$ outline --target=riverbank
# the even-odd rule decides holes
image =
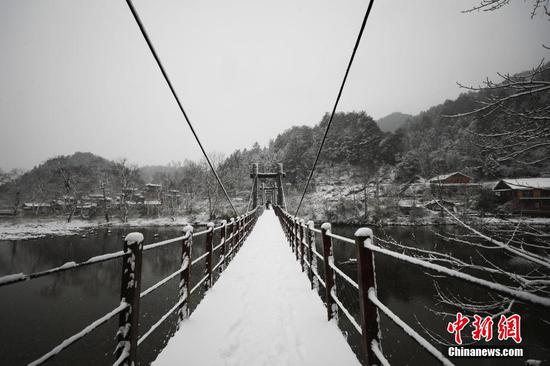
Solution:
[[[87,220],[77,219],[73,220],[68,224],[64,218],[26,218],[6,219],[0,220],[0,240],[23,240],[40,238],[50,236],[82,235],[85,236],[91,230],[102,228],[139,227],[157,227],[178,226],[182,227],[188,223],[199,224],[205,221],[203,217],[192,217],[194,218],[179,216],[181,217],[140,218],[135,218],[131,219],[126,223],[119,221],[107,222],[99,220]]]
[[[88,220],[76,219],[68,223],[64,217],[46,218],[8,218],[0,220],[0,240],[22,240],[33,239],[50,236],[87,235],[88,231],[101,228],[114,228],[127,227],[131,228],[148,227],[159,227],[178,226],[182,227],[187,224],[201,225],[207,223],[206,214],[190,217],[184,216],[148,218],[132,218],[126,223],[117,220],[107,223],[103,220]],[[361,220],[352,219],[331,221],[332,224],[339,225],[371,226],[375,227],[400,226],[408,226],[412,227],[419,226],[454,225],[458,222],[449,216],[441,217],[439,213],[421,218],[412,219],[408,216],[402,216],[377,222],[365,222]],[[550,217],[528,217],[514,216],[505,218],[493,216],[470,216],[467,220],[486,225],[515,225],[520,224],[550,226]],[[327,220],[315,220],[321,223]]]
[[[438,215],[431,216],[413,220],[406,216],[399,216],[393,219],[385,219],[375,222],[365,222],[361,220],[352,219],[344,220],[337,220],[331,221],[332,224],[341,225],[348,225],[383,226],[410,226],[412,227],[419,226],[455,225],[459,224],[456,220],[449,216],[442,217]],[[505,218],[493,216],[486,216],[482,217],[476,216],[470,216],[465,220],[468,222],[472,222],[479,224],[500,226],[503,225],[515,225],[520,224],[538,226],[550,226],[550,217],[530,217],[514,216]],[[457,217],[462,220],[464,218]]]

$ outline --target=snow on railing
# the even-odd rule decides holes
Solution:
[[[355,245],[355,241],[352,239],[347,238],[333,233],[331,232],[330,231],[327,235],[342,242],[350,244]]]
[[[89,265],[103,262],[122,257],[129,253],[122,251],[112,253],[109,253],[92,257],[85,261],[77,263],[75,262],[68,262],[60,266],[45,270],[28,274],[20,273],[0,277],[0,287],[13,284],[19,282],[30,280],[48,275],[65,271],[78,268]]]
[[[357,289],[359,289],[359,285],[354,281],[340,269],[332,262],[329,263],[329,264],[333,269],[333,270],[337,273],[347,282],[353,287]]]
[[[370,301],[387,316],[407,334],[430,353],[433,356],[437,359],[444,365],[450,366],[455,365],[447,358],[430,343],[417,332],[413,329],[405,322],[382,303],[377,297],[374,288],[368,288],[368,296]]]
[[[526,291],[518,290],[502,284],[493,282],[480,278],[452,269],[407,255],[389,250],[372,244],[364,243],[365,247],[371,251],[392,257],[401,261],[406,262],[459,279],[487,288],[491,290],[505,294],[517,299],[547,307],[550,307],[550,298],[537,295]]]
[[[121,302],[119,306],[104,316],[96,320],[79,332],[66,339],[50,351],[30,364],[34,366],[42,364],[117,315],[119,315],[119,329],[116,336],[115,365],[130,364],[136,364],[137,347],[165,321],[174,311],[178,310],[178,329],[183,320],[190,315],[188,306],[191,294],[195,292],[200,286],[210,280],[209,287],[213,284],[213,271],[219,268],[221,272],[232,257],[241,246],[255,225],[257,218],[257,208],[229,221],[222,221],[221,225],[217,227],[210,223],[207,229],[193,234],[193,229],[189,224],[183,228],[184,235],[143,246],[143,235],[137,232],[128,234],[125,239],[123,250],[116,252],[93,257],[81,263],[68,262],[60,266],[43,271],[29,274],[19,273],[0,277],[0,286],[7,285],[92,264],[99,263],[123,257],[123,271],[121,289]],[[182,252],[180,268],[140,293],[142,252],[177,242],[182,243]],[[167,283],[180,275],[178,302],[154,324],[142,337],[138,339],[139,309],[140,299],[150,294]],[[191,249],[193,238],[206,234],[206,253],[191,261]],[[206,258],[207,260],[204,277],[191,289],[190,274],[191,267]],[[220,261],[212,268],[213,238],[213,232],[221,229],[220,242],[214,249],[220,251]]]
[[[190,294],[194,293],[209,277],[209,275],[207,274],[205,275],[204,275],[190,291]]]
[[[137,343],[138,347],[142,342],[146,340],[148,336],[154,332],[169,316],[185,302],[187,301],[187,296],[185,296],[182,298],[170,309],[153,325],[149,328],[149,330],[138,339]]]
[[[121,301],[120,305],[111,311],[100,318],[94,321],[77,333],[70,337],[62,341],[59,345],[55,347],[50,351],[34,361],[28,364],[28,366],[34,366],[42,364],[68,347],[72,344],[81,339],[94,330],[111,319],[115,316],[119,314],[127,308],[129,304],[123,301]]]
[[[376,356],[380,362],[382,366],[391,366],[390,364],[383,354],[379,343],[376,339],[371,342],[371,348],[373,352]]]
[[[322,225],[320,230],[315,228],[311,224],[305,225],[303,220],[293,216],[277,206],[275,210],[292,251],[296,254],[296,259],[302,263],[304,252],[311,253],[323,261],[325,279],[324,283],[309,260],[305,261],[307,268],[313,271],[315,279],[321,282],[325,288],[324,301],[326,305],[328,319],[337,318],[337,307],[341,310],[362,337],[364,349],[368,365],[378,359],[382,365],[388,364],[382,353],[378,336],[378,308],[387,315],[431,354],[443,364],[451,365],[450,361],[446,358],[432,345],[423,338],[380,302],[376,296],[374,261],[373,253],[392,257],[397,260],[415,265],[423,268],[507,295],[513,298],[539,305],[550,307],[550,298],[545,297],[473,276],[465,273],[401,253],[386,249],[374,244],[375,237],[370,229],[366,228],[359,229],[355,234],[355,238],[351,239],[332,233],[330,224],[326,223]],[[335,265],[332,247],[332,239],[348,244],[354,245],[357,249],[358,278],[356,282]],[[336,274],[359,292],[360,322],[355,319],[336,294],[335,279]],[[304,237],[310,238],[316,233],[320,234],[323,242],[323,255],[316,251],[314,242],[304,242]]]
[[[333,293],[332,291],[331,296],[335,303],[341,310],[360,335],[362,335],[362,332],[361,327],[354,318],[349,311],[342,303],[338,298],[334,292]]]

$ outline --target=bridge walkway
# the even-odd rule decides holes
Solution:
[[[189,364],[198,365],[360,365],[334,320],[327,323],[325,307],[317,294],[310,289],[310,284],[303,274],[288,245],[278,220],[273,210],[267,210],[259,218],[255,228],[238,254],[196,309],[169,342],[153,364],[157,366]]]

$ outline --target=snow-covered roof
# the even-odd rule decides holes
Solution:
[[[51,205],[50,203],[38,202],[25,202],[23,205],[23,206],[28,207],[50,207]]]
[[[425,205],[424,206],[436,205],[440,204],[445,205],[445,204],[450,205],[456,205],[455,203],[450,201],[444,200],[432,200],[423,204]]]
[[[403,199],[398,201],[398,206],[401,207],[406,208],[410,208],[414,206],[415,204],[414,200],[411,200]]]
[[[94,207],[98,207],[97,206],[96,204],[87,203],[83,203],[85,204],[77,205],[77,208],[86,209]]]
[[[550,189],[550,177],[539,177],[537,178],[525,178],[507,179],[503,179],[497,183],[496,187],[502,182],[508,186],[512,189],[519,190],[529,190],[534,188],[545,189]]]
[[[447,173],[449,174],[440,175],[436,176],[428,180],[431,182],[434,181],[441,181],[445,180],[450,177],[457,174],[460,175],[467,177],[471,179],[472,179],[471,177],[463,173],[459,172],[458,172]]]
[[[162,203],[158,200],[146,200],[145,199],[144,204],[149,205],[159,205]]]
[[[104,196],[101,194],[89,194],[88,197],[89,199],[98,200],[103,200]],[[105,200],[109,201],[113,199],[112,198],[107,196],[106,195]]]

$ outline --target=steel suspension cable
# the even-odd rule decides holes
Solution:
[[[200,140],[191,122],[186,113],[174,88],[154,47],[140,18],[131,0],[125,0],[135,20],[138,25],[143,36],[163,76],[171,91],[171,92],[177,103],[179,108],[183,115],[205,158],[218,183],[222,189],[224,194],[235,213],[238,217],[239,214],[232,202],[226,190]]]
[[[365,27],[367,21],[371,11],[374,0],[370,0],[359,32],[347,68],[338,93],[335,103],[333,107],[331,115],[326,128],[324,134],[311,170],[301,197],[294,216],[297,216],[313,175],[321,153],[337,108],[350,70],[357,50],[361,40]]]

